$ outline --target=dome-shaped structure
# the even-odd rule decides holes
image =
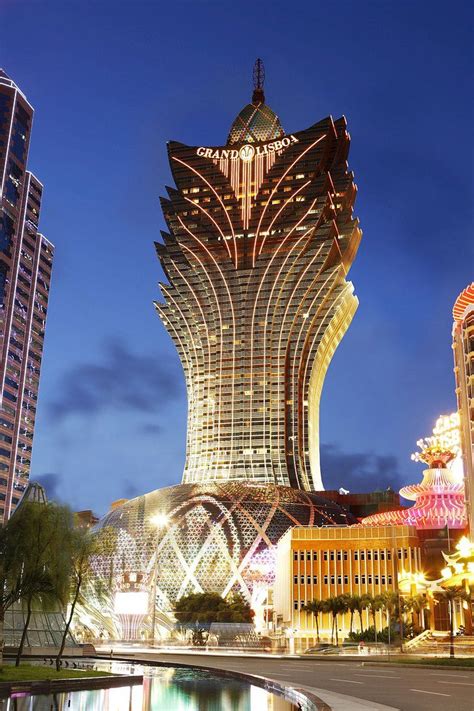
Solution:
[[[263,102],[257,101],[245,106],[238,115],[233,123],[228,136],[227,144],[251,143],[268,141],[279,138],[284,136],[285,134],[278,117],[268,105]]]
[[[253,71],[253,79],[254,89],[252,97],[252,102],[243,108],[234,121],[229,133],[227,144],[249,143],[269,141],[285,136],[284,132],[278,117],[269,106],[265,104],[265,98],[263,87],[265,76],[265,69],[262,61],[259,57],[255,63]]]
[[[186,484],[156,490],[131,500],[109,512],[93,530],[115,539],[116,547],[113,556],[102,556],[94,562],[98,576],[111,585],[111,607],[114,593],[125,591],[146,592],[156,589],[156,609],[160,614],[172,612],[175,600],[192,592],[215,591],[225,596],[231,591],[238,591],[251,600],[255,565],[261,570],[263,560],[267,563],[269,579],[274,575],[274,548],[279,539],[289,528],[297,525],[314,526],[327,526],[356,523],[356,519],[336,504],[317,495],[288,487],[269,485],[261,486],[238,482]],[[148,606],[153,607],[150,594]]]

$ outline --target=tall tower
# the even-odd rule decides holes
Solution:
[[[1,202],[0,223],[0,524],[8,519],[27,485],[30,468],[42,354],[54,247],[38,230],[43,185],[27,168],[27,162],[33,113],[33,109],[22,92],[4,71],[0,69],[0,198]]]
[[[252,101],[235,117],[225,146],[187,146],[174,141],[168,144],[169,161],[176,188],[168,188],[168,198],[161,201],[168,230],[156,248],[169,283],[160,285],[165,303],[154,304],[178,351],[186,378],[188,401],[187,449],[183,483],[237,480],[285,485],[308,490],[322,490],[319,457],[319,402],[326,371],[336,348],[353,318],[358,302],[346,277],[362,236],[352,210],[357,190],[347,166],[349,138],[344,117],[335,121],[329,117],[301,132],[285,133],[275,112],[265,103],[263,63],[256,60]]]
[[[468,522],[471,538],[474,536],[474,281],[458,297],[453,308],[453,317],[454,321],[452,334],[453,338],[454,368],[458,409],[460,421],[461,441]]]

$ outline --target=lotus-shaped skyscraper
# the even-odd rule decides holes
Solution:
[[[305,130],[286,135],[277,116],[265,102],[262,87],[257,85],[251,102],[236,117],[225,146],[187,146],[177,142],[168,143],[169,160],[176,188],[168,188],[168,198],[161,201],[168,229],[156,247],[169,283],[160,285],[165,302],[155,306],[177,348],[185,374],[188,398],[187,452],[183,483],[238,481],[283,485],[309,490],[323,490],[319,459],[319,402],[327,367],[359,304],[346,277],[362,236],[352,212],[356,189],[347,165],[349,142],[345,119],[327,118]]]

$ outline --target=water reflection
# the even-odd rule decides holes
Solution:
[[[118,673],[144,673],[143,685],[117,688],[33,696],[21,696],[0,701],[0,711],[294,711],[295,707],[289,701],[271,694],[260,688],[238,680],[216,676],[210,673],[192,670],[154,667],[130,667],[126,665],[114,663],[111,670]],[[96,664],[99,669],[111,669],[110,664]]]

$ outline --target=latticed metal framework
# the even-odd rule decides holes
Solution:
[[[128,502],[107,514],[95,528],[105,536],[109,534],[115,542],[115,553],[99,557],[94,564],[99,577],[109,581],[110,591],[156,591],[156,607],[165,613],[173,609],[174,601],[192,592],[213,590],[224,596],[235,590],[251,599],[254,585],[260,584],[255,579],[255,570],[265,568],[266,584],[271,584],[274,576],[274,545],[289,528],[296,525],[327,526],[355,523],[355,519],[336,504],[315,495],[286,487],[253,485],[229,482],[222,484],[185,484],[157,490]],[[157,517],[164,523],[159,528],[155,525]]]
[[[170,284],[160,284],[165,301],[155,305],[178,350],[186,378],[188,398],[187,454],[183,482],[242,480],[283,485],[312,490],[322,490],[319,460],[319,401],[327,367],[358,306],[351,284],[345,277],[358,249],[361,233],[352,212],[356,191],[352,175],[347,168],[349,138],[344,117],[334,122],[330,117],[299,133],[285,135],[278,119],[266,103],[255,101],[244,108],[232,127],[226,147],[191,147],[172,141],[168,146],[171,169],[177,188],[168,188],[169,197],[161,201],[169,232],[163,234],[164,243],[155,246]]]

